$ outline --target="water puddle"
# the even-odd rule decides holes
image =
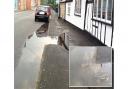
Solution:
[[[37,31],[27,37],[26,41],[24,45],[24,49],[23,47],[21,58],[20,56],[20,61],[18,65],[15,70],[15,71],[14,75],[15,74],[14,78],[15,86],[14,84],[15,89],[35,89],[36,85],[36,82],[38,78],[39,68],[40,70],[40,64],[42,56],[43,51],[45,46],[49,44],[57,44],[58,38],[59,37],[53,37],[47,36],[47,30],[48,24],[44,24],[46,25],[41,26]]]

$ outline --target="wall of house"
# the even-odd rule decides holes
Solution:
[[[111,46],[112,42],[111,44],[113,31],[112,26],[112,24],[103,23],[103,22],[99,20],[100,21],[92,20],[93,19],[92,14],[93,16],[93,3],[87,4],[87,8],[85,8],[86,6],[86,0],[82,0],[81,9],[81,15],[80,17],[75,15],[74,16],[75,4],[75,0],[72,1],[74,2],[67,2],[66,5],[66,15],[65,20],[78,27],[82,30],[86,30],[87,31],[93,36],[99,40],[104,44],[108,46]],[[86,19],[84,23],[85,15],[85,9],[87,9],[86,14]],[[70,10],[70,14],[69,12],[68,9],[69,11],[69,5],[71,5],[70,8],[71,6]],[[85,22],[85,26],[84,28],[84,24]]]
[[[69,22],[83,30],[84,26],[84,20],[85,8],[85,4],[86,0],[81,0],[81,16],[78,16],[74,15],[75,7],[75,0],[71,1],[73,2],[67,2],[66,5],[66,15],[65,20]],[[69,13],[67,13],[68,11],[69,6],[68,8],[69,3],[71,8],[70,9],[70,16]]]
[[[31,0],[31,7],[37,6],[36,5],[36,0]]]
[[[17,0],[18,2],[18,8],[17,9],[21,11],[26,10],[30,10],[35,8],[33,7],[40,5],[40,0]]]
[[[26,0],[20,0],[20,8],[21,12],[22,10],[26,10]]]
[[[29,0],[26,0],[26,10],[31,10],[31,2],[33,1]]]
[[[99,40],[104,44],[110,47],[111,46],[112,36],[112,29],[113,31],[112,26],[112,25],[109,24],[105,22],[104,24],[103,22],[99,20],[100,21],[92,20],[93,19],[92,15],[93,7],[93,3],[90,4],[87,5],[87,10],[85,24],[85,30],[86,30]]]

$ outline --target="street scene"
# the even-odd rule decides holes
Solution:
[[[70,87],[69,80],[70,73],[69,72],[70,63],[69,62],[69,56],[70,56],[69,52],[71,51],[70,46],[91,47],[99,46],[108,47],[112,47],[113,29],[113,13],[112,15],[113,9],[113,0],[15,0],[14,17],[14,88],[17,89],[113,89],[112,78],[107,81],[107,88],[104,82],[100,88],[100,84],[96,87],[91,84],[91,81],[87,80],[92,87],[82,87],[80,86]],[[96,12],[95,9],[93,11],[93,7],[98,8],[100,7],[96,5],[102,4],[106,5],[106,2],[108,7],[101,5],[104,9]],[[82,56],[76,55],[73,57],[73,61],[76,57],[82,59]],[[76,51],[79,53],[86,52],[87,48],[81,52]],[[102,56],[101,58],[101,62],[105,60]],[[95,18],[100,18],[104,20],[102,21]],[[110,63],[110,70],[112,70],[112,66]],[[77,79],[72,82],[79,82]],[[82,75],[87,75],[84,71]],[[101,66],[99,64],[93,67]],[[110,60],[110,56],[107,56]],[[106,52],[102,51],[104,52],[106,56]],[[100,12],[100,15],[97,14]],[[94,15],[94,18],[91,17]],[[89,73],[88,69],[86,70]]]

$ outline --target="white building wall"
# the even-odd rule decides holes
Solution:
[[[112,26],[110,26],[104,23],[101,24],[101,22],[93,21],[92,18],[92,14],[93,4],[88,4],[87,9],[86,17],[85,24],[85,30],[86,30],[99,40],[104,44],[108,46],[111,46],[111,42],[112,30]],[[105,30],[105,25],[106,27],[106,33]]]
[[[87,8],[87,12],[86,17],[87,20],[85,20],[85,28],[88,32],[92,32],[92,20],[91,19],[92,15],[92,11],[93,5],[91,4],[89,4]],[[93,22],[93,24],[94,24],[94,23]]]
[[[112,30],[112,26],[108,25],[107,25],[104,23],[99,22],[95,21],[92,20],[92,14],[93,4],[91,3],[92,4],[88,4],[87,9],[85,24],[85,30],[87,31],[92,35],[102,42],[104,44],[110,47],[111,45]],[[82,30],[84,30],[84,24],[85,10],[85,6],[86,0],[82,0],[81,5],[81,17],[74,15],[75,5],[75,0],[71,1],[73,2],[68,2],[66,4],[66,15],[65,20],[78,27]],[[70,3],[71,7],[70,5],[71,8],[70,9],[70,15],[68,15],[68,4]],[[105,30],[105,25],[106,27],[106,33]]]
[[[106,29],[106,37],[105,44],[109,46],[111,46],[111,41],[112,31],[112,27],[111,26],[107,26]]]
[[[86,0],[81,0],[81,16],[78,16],[74,15],[75,7],[75,0],[71,1],[73,2],[67,2],[66,5],[66,15],[65,20],[69,22],[83,30],[84,26],[84,20],[85,8],[85,4]],[[70,8],[71,6],[70,11],[70,15],[67,14],[68,8],[68,3],[72,4],[71,5]]]

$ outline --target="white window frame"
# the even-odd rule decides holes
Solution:
[[[106,22],[109,23],[113,22],[112,21],[112,12],[111,14],[111,20],[108,20],[107,17],[108,19],[108,14],[106,15],[107,19],[106,17]],[[107,1],[107,7],[108,9],[108,0]],[[113,0],[112,1],[112,8],[113,6]],[[109,10],[107,10],[107,11],[108,11]],[[112,11],[112,10],[111,9],[111,11]]]
[[[74,11],[74,15],[79,16],[81,16],[82,11],[81,13],[82,5],[82,0],[78,1],[80,2],[80,13],[77,13],[76,10],[76,0],[75,1],[75,6]]]
[[[66,4],[68,5],[67,8],[67,15],[71,16],[70,15],[71,11],[71,3],[70,2]],[[70,12],[69,10],[70,7]]]
[[[106,9],[105,7],[106,11],[105,15],[106,13],[105,18],[105,19],[102,19],[102,14],[103,2],[105,0],[101,0],[101,17],[99,19],[98,14],[98,6],[99,0],[97,0],[97,4],[96,13],[97,11],[96,16],[96,18],[93,13],[93,19],[94,19],[107,23],[111,24],[112,20],[112,18],[111,16],[111,20],[106,19],[109,18],[108,17],[108,13],[107,15],[108,9],[107,11],[108,7],[108,0],[106,2]],[[95,3],[96,0],[94,0],[94,5]],[[113,0],[112,1],[112,5],[113,5]],[[94,10],[95,6],[93,9]],[[92,12],[94,13],[94,11]],[[112,12],[111,15],[112,16]],[[112,6],[112,7],[113,7],[114,6]]]
[[[97,16],[98,18],[98,13],[96,13],[96,18],[93,13],[93,17],[94,19],[98,19]],[[97,7],[98,7],[98,1],[99,0],[94,0],[94,5],[96,1],[97,1]],[[96,7],[96,12],[98,12],[98,8],[97,9]],[[94,10],[94,8],[92,9]],[[94,11],[92,12],[94,13]]]
[[[104,22],[106,22],[107,16],[107,4],[108,0],[106,0],[106,4],[105,11],[106,11],[105,15],[105,19],[102,18],[103,14],[102,16],[103,5],[103,1],[105,0],[101,0],[101,19],[100,20]]]

